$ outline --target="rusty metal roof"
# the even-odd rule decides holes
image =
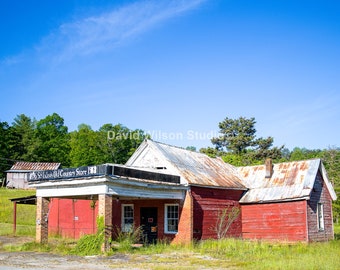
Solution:
[[[311,159],[313,160],[298,161],[275,164],[273,166],[273,173],[270,178],[265,178],[265,165],[241,167],[237,168],[244,181],[244,183],[249,189],[239,202],[244,203],[265,202],[274,201],[279,201],[299,199],[304,198],[308,198],[313,188],[317,173],[319,170],[321,174],[333,200],[336,200],[336,195],[332,186],[328,178],[324,167],[320,159]]]
[[[239,176],[236,167],[226,163],[221,158],[211,158],[204,154],[187,150],[185,149],[149,140],[145,140],[136,152],[129,160],[126,165],[133,166],[140,166],[149,167],[156,166],[153,164],[156,160],[158,168],[164,168],[165,171],[171,174],[178,174],[185,180],[187,184],[191,185],[210,186],[225,188],[246,190],[247,189],[243,184],[243,182]],[[143,156],[142,152],[148,153],[147,155]]]
[[[6,172],[25,172],[34,171],[51,170],[55,170],[59,168],[61,164],[60,163],[56,163],[38,162],[16,162],[11,168],[11,169]]]

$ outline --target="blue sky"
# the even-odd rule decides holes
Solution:
[[[183,147],[190,146],[202,147],[211,146],[210,138],[218,134],[218,123],[225,118],[255,117],[258,137],[274,136],[274,145],[284,145],[291,150],[296,146],[311,149],[340,146],[340,1],[286,0],[269,1],[239,0],[120,1],[92,0],[25,1],[11,0],[1,0],[0,5],[0,80],[1,98],[0,121],[12,122],[17,115],[22,113],[39,120],[54,112],[63,117],[70,131],[75,130],[79,124],[86,123],[95,130],[106,123],[121,123],[131,129],[139,128],[149,132],[156,140]]]

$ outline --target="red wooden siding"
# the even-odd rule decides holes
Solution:
[[[219,211],[228,207],[240,207],[239,202],[238,202],[242,195],[243,191],[237,190],[232,190],[216,189],[196,187],[191,187],[191,190],[193,198],[193,211],[194,215],[193,222],[193,235],[194,239],[202,240],[211,238],[216,240],[217,236],[216,231],[214,231],[218,217]],[[241,213],[231,226],[228,232],[228,236],[237,237],[241,237],[242,233],[242,229]]]
[[[163,239],[172,240],[175,236],[175,234],[166,234],[164,231],[164,210],[165,204],[179,204],[179,215],[181,218],[182,207],[183,202],[179,200],[155,200],[149,199],[151,200],[116,200],[113,206],[113,224],[114,230],[121,229],[121,204],[133,204],[134,210],[134,225],[138,228],[140,225],[140,209],[143,207],[157,207],[157,224],[158,222],[157,231],[157,239]]]
[[[254,239],[285,240],[283,241],[307,241],[306,201],[301,201],[272,203],[249,205],[242,205],[242,226],[243,238]]]
[[[316,179],[307,208],[308,226],[308,233],[309,241],[326,241],[334,238],[333,224],[332,209],[332,200],[320,173],[318,173]],[[319,202],[323,204],[324,216],[324,230],[319,231],[318,226],[317,205]]]
[[[48,220],[49,234],[54,234],[66,237],[74,238],[78,238],[85,234],[91,234],[96,232],[96,219],[98,211],[98,202],[94,206],[92,200],[65,199],[51,198],[49,205],[49,216]]]
[[[83,200],[63,199],[51,198],[49,206],[49,233],[64,236],[62,237],[78,238],[85,234],[91,234],[96,232],[96,220],[98,213],[98,200],[93,208],[92,200]],[[168,234],[164,233],[164,204],[179,204],[179,215],[181,219],[183,202],[176,200],[117,200],[113,199],[113,207],[112,216],[113,230],[117,232],[121,227],[121,204],[133,204],[134,208],[134,221],[136,227],[140,226],[140,207],[157,207],[158,217],[157,216],[158,222],[157,231],[158,239],[166,239],[171,240],[177,235],[173,234]]]

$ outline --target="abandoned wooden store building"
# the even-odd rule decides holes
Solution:
[[[108,232],[106,236],[109,240],[117,227],[124,232],[131,230],[132,226],[142,226],[145,240],[151,242],[161,239],[166,239],[174,243],[185,243],[197,239],[217,238],[216,224],[220,210],[238,208],[240,213],[231,225],[227,233],[227,237],[241,237],[247,239],[264,239],[286,241],[325,241],[334,238],[332,211],[332,200],[336,200],[336,195],[320,159],[273,164],[269,158],[264,165],[243,167],[235,167],[218,158],[211,158],[201,153],[194,152],[146,139],[135,152],[125,165],[109,164],[68,169],[36,170],[24,171],[30,187],[36,188],[37,214],[36,236],[37,242],[46,242],[49,234],[78,238],[82,235],[96,232],[96,218],[102,216]],[[17,165],[15,172],[21,172]]]

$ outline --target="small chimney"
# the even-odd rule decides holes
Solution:
[[[265,161],[265,178],[270,178],[272,176],[273,172],[273,167],[272,160],[271,158],[267,158]]]

